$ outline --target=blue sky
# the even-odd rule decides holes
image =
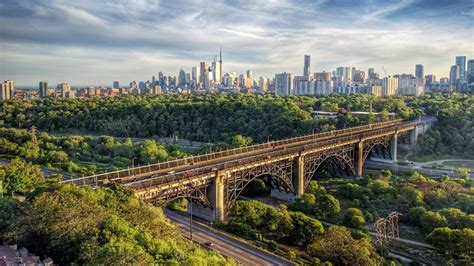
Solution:
[[[280,0],[192,0],[103,0],[1,0],[0,8],[0,79],[12,79],[21,85],[32,85],[43,79],[53,84],[60,82],[69,82],[74,85],[99,84],[110,85],[114,79],[126,84],[132,80],[147,80],[160,71],[175,76],[182,66],[187,72],[201,61],[210,62],[222,44],[224,52],[224,72],[233,71],[241,73],[248,69],[252,70],[255,76],[272,76],[276,73],[285,71],[300,75],[303,68],[303,54],[312,55],[312,71],[330,71],[339,66],[354,66],[367,71],[367,67],[375,67],[376,71],[383,74],[382,65],[389,74],[414,72],[415,64],[420,63],[425,64],[425,73],[435,73],[438,78],[447,75],[456,55],[464,55],[474,59],[474,0],[395,0],[391,1],[371,0],[304,1]]]

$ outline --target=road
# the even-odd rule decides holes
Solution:
[[[156,140],[162,143],[169,144],[179,144],[184,150],[188,152],[192,152],[208,144],[204,142],[193,141],[185,139],[180,139],[161,137],[152,138],[154,137],[147,138],[135,137],[123,137],[111,136],[116,140],[125,140],[128,138],[130,138],[132,142],[141,142],[147,140]],[[85,133],[60,133],[48,132],[49,135],[59,137],[79,136],[83,137],[85,136],[89,136],[96,140],[103,136],[108,136],[110,135],[97,135]]]
[[[44,176],[48,177],[54,174],[57,174],[62,175],[64,180],[70,179],[77,178],[77,177],[67,173],[60,171],[52,170],[47,168],[43,166],[41,166],[41,172],[42,172]],[[6,165],[10,164],[10,160],[6,159],[0,159],[0,165]]]
[[[223,255],[231,258],[245,265],[296,265],[296,264],[287,260],[253,246],[249,244],[226,235],[193,220],[193,240],[201,244],[209,241],[213,243],[212,249],[217,251]],[[189,218],[179,214],[170,210],[164,210],[167,217],[178,225],[185,236],[189,237]]]
[[[365,163],[364,168],[373,169],[385,169],[401,171],[408,172],[412,172],[416,171],[422,174],[435,175],[447,175],[453,177],[458,177],[461,176],[457,173],[450,170],[432,169],[422,168],[422,165],[415,165],[415,164],[411,166],[409,165],[406,166],[402,165],[395,165],[389,162],[386,162],[369,160]],[[470,173],[470,178],[474,178],[474,173]]]

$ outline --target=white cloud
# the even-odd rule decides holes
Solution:
[[[217,54],[220,44],[224,49],[224,71],[242,72],[250,68],[257,75],[273,76],[277,72],[289,71],[299,75],[302,71],[303,54],[311,54],[313,71],[330,71],[340,65],[349,65],[365,69],[371,66],[380,69],[383,65],[390,73],[413,72],[414,64],[421,63],[425,65],[426,72],[445,77],[456,54],[464,54],[470,57],[474,56],[472,34],[473,29],[455,21],[434,23],[420,18],[413,20],[390,21],[383,18],[415,3],[408,0],[387,6],[377,4],[371,5],[369,14],[361,19],[359,13],[363,13],[365,9],[330,5],[322,1],[299,4],[289,0],[256,1],[242,1],[232,4],[225,0],[175,1],[118,0],[97,2],[90,0],[78,1],[43,0],[28,5],[35,15],[28,19],[0,16],[0,23],[6,26],[0,29],[0,35],[5,36],[0,53],[2,64],[0,75],[2,79],[15,78],[19,84],[36,84],[39,79],[54,82],[69,81],[73,84],[108,84],[113,80],[124,82],[132,80],[148,79],[159,71],[175,75],[182,65],[187,72],[200,61],[209,61]],[[40,27],[26,27],[29,23]],[[456,25],[456,31],[451,30],[452,24]]]

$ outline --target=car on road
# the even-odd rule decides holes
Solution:
[[[214,245],[214,243],[210,241],[208,241],[203,244],[208,247],[213,247]]]

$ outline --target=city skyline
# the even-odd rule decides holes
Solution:
[[[439,77],[448,77],[455,56],[464,54],[468,58],[474,58],[472,20],[474,16],[472,1],[400,1],[388,4],[384,1],[369,1],[353,4],[348,1],[293,2],[282,0],[267,1],[264,6],[256,1],[204,1],[197,3],[182,0],[175,3],[156,1],[107,1],[92,6],[89,1],[70,3],[55,0],[39,1],[6,1],[0,5],[1,62],[0,80],[12,79],[19,85],[37,85],[38,81],[45,80],[54,83],[68,82],[73,85],[109,85],[114,79],[123,84],[133,80],[147,80],[160,71],[170,74],[177,75],[181,67],[190,74],[192,67],[203,61],[210,63],[222,45],[224,52],[223,74],[230,71],[242,73],[249,69],[257,76],[271,77],[277,73],[289,72],[299,76],[303,72],[301,58],[303,54],[311,55],[311,72],[331,71],[340,66],[354,66],[365,71],[370,67],[383,75],[382,66],[386,69],[388,75],[403,73],[415,74],[415,64],[424,65],[424,75],[433,74]]]

